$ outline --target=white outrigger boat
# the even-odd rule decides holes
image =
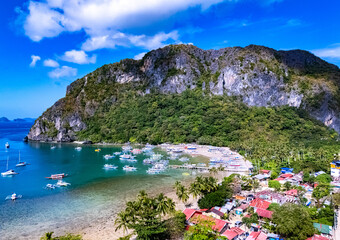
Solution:
[[[75,150],[77,151],[81,151],[83,149],[80,147],[76,147]]]
[[[58,182],[56,184],[57,187],[66,187],[72,184],[65,182],[62,180],[58,180]]]
[[[106,160],[114,158],[114,155],[107,154],[103,156]]]
[[[45,188],[46,189],[55,189],[56,185],[55,187],[55,184],[47,184]]]
[[[117,156],[121,154],[121,152],[114,152],[113,154]]]
[[[7,176],[16,175],[20,173],[16,173],[14,170],[10,169],[9,171],[8,166],[8,164],[9,158],[7,158],[7,166],[6,167],[7,171],[6,172],[2,172],[1,175],[3,176]]]
[[[116,169],[119,167],[111,164],[105,164],[104,167],[104,169]]]
[[[123,170],[128,171],[136,171],[137,169],[137,168],[132,166],[126,165],[123,167]]]
[[[125,160],[134,159],[134,156],[133,156],[129,154],[124,154],[120,156],[120,160]]]
[[[50,149],[52,150],[56,148],[56,146],[51,146]]]
[[[14,201],[14,200],[22,198],[22,195],[18,195],[15,193],[13,193],[13,194],[6,197],[5,200],[10,200]]]

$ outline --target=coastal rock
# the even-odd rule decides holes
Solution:
[[[286,51],[277,51],[273,49],[261,46],[251,45],[244,48],[238,47],[227,48],[216,50],[203,50],[194,46],[181,44],[168,46],[149,52],[140,60],[125,59],[117,63],[105,65],[84,77],[73,82],[67,88],[66,96],[58,101],[38,118],[28,134],[28,139],[36,141],[52,141],[69,142],[77,139],[77,133],[87,128],[86,122],[100,113],[108,111],[119,99],[120,94],[124,94],[132,90],[143,96],[147,94],[180,94],[189,89],[202,89],[203,94],[238,96],[242,101],[250,106],[262,106],[267,107],[287,105],[298,108],[306,109],[314,118],[321,121],[326,125],[340,132],[340,104],[339,95],[340,69],[336,66],[328,63],[308,52],[300,50]]]

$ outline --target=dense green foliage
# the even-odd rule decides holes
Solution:
[[[311,236],[316,232],[313,226],[311,218],[307,210],[301,206],[288,203],[290,204],[285,204],[275,210],[273,216],[272,222],[276,225],[276,230],[275,232],[279,234],[283,237],[288,240],[304,240]]]
[[[226,238],[222,236],[216,231],[212,229],[212,227],[215,223],[214,222],[207,219],[202,219],[199,216],[191,220],[197,223],[193,226],[190,226],[189,230],[185,233],[184,240],[217,240],[217,239],[221,240],[226,239]]]
[[[270,188],[274,188],[276,191],[280,191],[281,187],[281,185],[279,181],[274,180],[270,180],[268,183],[268,185]]]
[[[331,207],[333,206],[325,206],[322,208],[318,209],[315,207],[306,208],[313,222],[315,222],[328,225],[331,226],[333,226],[334,222],[334,209]]]
[[[151,240],[164,239],[167,233],[167,229],[165,221],[161,218],[168,214],[174,212],[175,208],[175,204],[173,200],[163,195],[162,193],[157,196],[153,198],[149,196],[142,190],[135,201],[131,201],[126,204],[126,209],[118,214],[115,224],[119,230],[121,228],[128,229],[132,229],[138,235],[138,239]]]
[[[120,143],[131,141],[156,144],[166,142],[180,143],[187,142],[196,142],[200,144],[209,144],[219,146],[229,146],[243,154],[257,163],[258,167],[264,167],[275,170],[283,166],[292,166],[297,171],[304,169],[329,171],[329,163],[333,158],[333,154],[339,152],[340,147],[335,140],[337,136],[336,132],[327,128],[321,123],[311,118],[305,111],[286,106],[269,108],[261,107],[249,107],[234,97],[222,96],[207,96],[198,91],[191,90],[180,94],[151,94],[140,96],[130,92],[125,93],[116,103],[105,109],[99,110],[95,116],[87,120],[88,129],[77,134],[80,139],[87,139],[96,142],[102,141]]]
[[[48,232],[44,234],[46,235],[40,238],[42,240],[82,240],[82,237],[79,235],[77,235],[67,234],[63,236],[53,237],[53,232]]]
[[[203,196],[198,202],[198,206],[202,209],[210,209],[211,207],[218,206],[223,206],[225,203],[226,199],[231,198],[232,196],[232,190],[224,185],[220,185],[216,191],[209,193]]]

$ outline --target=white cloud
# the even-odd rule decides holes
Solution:
[[[37,62],[37,61],[41,60],[40,56],[32,55],[31,58],[32,60],[30,64],[30,67],[35,67],[35,66]]]
[[[136,60],[139,60],[143,58],[147,52],[144,52],[140,53],[134,56],[135,61]]]
[[[59,63],[54,60],[50,59],[46,59],[45,61],[44,59],[43,65],[47,67],[55,67],[53,68],[59,67]]]
[[[46,0],[41,2],[29,0],[28,11],[24,10],[20,17],[25,16],[24,27],[26,35],[34,41],[39,41],[46,37],[54,37],[63,32],[73,32],[83,30],[90,36],[105,36],[106,30],[111,30],[125,29],[131,27],[147,25],[170,16],[177,12],[185,10],[191,7],[200,7],[204,11],[212,5],[222,2],[223,0],[164,0],[94,0]],[[236,0],[227,0],[231,2]]]
[[[335,46],[335,47],[320,49],[312,50],[313,53],[318,56],[322,58],[329,58],[336,59],[340,59],[340,46],[338,45]]]
[[[125,34],[120,32],[116,32],[110,35],[100,36],[93,37],[86,40],[82,45],[82,49],[86,51],[91,51],[104,48],[114,48],[118,46],[122,46],[127,47],[135,46],[143,48],[147,50],[151,50],[162,47],[168,44],[173,43],[179,43],[178,38],[179,40],[179,35],[177,31],[171,31],[173,32],[166,33],[162,32],[158,33],[153,36],[139,35],[135,35]]]
[[[77,75],[77,69],[75,68],[70,67],[66,66],[62,66],[61,68],[57,68],[50,72],[48,74],[50,78],[56,78],[69,77],[73,77]]]
[[[83,50],[69,50],[71,51],[66,51],[62,57],[60,58],[64,61],[80,64],[84,64],[95,63],[96,61],[96,55],[92,55],[90,58]]]

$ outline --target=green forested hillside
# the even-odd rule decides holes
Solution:
[[[201,92],[187,91],[181,94],[151,94],[142,96],[135,94],[128,94],[117,102],[107,111],[100,111],[93,117],[87,120],[87,129],[77,134],[80,139],[86,139],[98,142],[102,141],[115,143],[136,142],[157,144],[165,142],[181,143],[186,142],[196,142],[200,144],[209,144],[219,146],[228,146],[246,155],[255,162],[259,162],[262,167],[276,168],[280,166],[292,166],[297,170],[306,169],[327,171],[334,154],[340,152],[340,147],[337,141],[337,133],[310,117],[306,111],[287,106],[267,108],[263,107],[249,107],[235,97],[221,96],[204,96]]]

